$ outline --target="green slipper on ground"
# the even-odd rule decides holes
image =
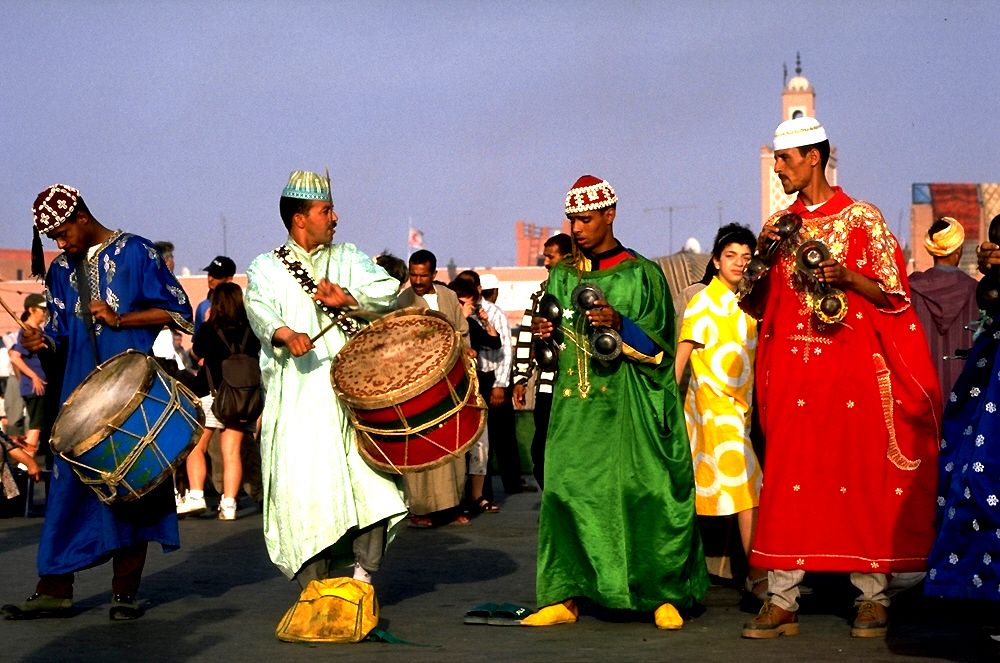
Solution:
[[[484,625],[489,623],[488,620],[495,610],[501,607],[499,603],[487,602],[475,606],[464,615],[463,623],[469,625]]]
[[[526,607],[510,603],[502,603],[487,617],[487,624],[497,626],[519,626],[522,619],[533,613],[534,611]]]

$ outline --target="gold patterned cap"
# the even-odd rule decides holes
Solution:
[[[960,222],[951,217],[942,217],[932,225],[924,239],[924,246],[929,253],[935,256],[942,257],[950,255],[959,249],[963,244],[965,237],[965,231]],[[946,223],[947,227],[932,233],[933,227],[940,222]]]
[[[329,178],[314,172],[297,170],[291,172],[287,185],[283,189],[282,196],[292,198],[311,200],[332,201]]]
[[[69,220],[75,210],[80,198],[80,192],[76,188],[63,184],[56,183],[38,194],[33,205],[32,210],[34,224],[39,234],[46,234]]]
[[[801,116],[782,122],[775,130],[773,145],[775,151],[797,147],[802,147],[816,144],[828,140],[824,127],[814,117]]]

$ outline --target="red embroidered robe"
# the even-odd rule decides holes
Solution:
[[[874,280],[891,301],[888,309],[880,309],[854,291],[847,292],[848,313],[842,323],[824,324],[813,314],[810,297],[797,281],[794,242],[785,242],[761,286],[764,305],[756,366],[760,417],[765,438],[764,476],[758,528],[750,563],[764,568],[883,573],[924,570],[934,534],[935,496],[941,400],[937,378],[919,321],[909,305],[909,292],[901,250],[878,209],[866,202],[855,202],[836,187],[834,197],[811,213],[798,200],[788,209],[802,216],[801,240],[821,239],[841,264]]]

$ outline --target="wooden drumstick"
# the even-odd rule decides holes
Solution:
[[[355,309],[357,310],[346,311],[342,313],[321,329],[317,334],[310,338],[310,342],[314,343],[331,329],[345,319],[353,317],[364,319],[370,321],[375,320],[384,314],[368,310],[362,309]]]
[[[10,307],[2,297],[0,297],[0,303],[6,311],[15,321],[23,331],[27,332],[31,330]]]
[[[338,316],[338,319],[332,321],[324,327],[314,336],[310,338],[310,342],[314,344],[321,337],[336,325],[340,319]]]

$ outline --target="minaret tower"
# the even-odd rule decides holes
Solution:
[[[788,80],[787,66],[784,73],[781,118],[775,125],[783,121],[803,116],[815,117],[815,92],[810,82],[802,74],[800,53],[796,53],[796,61],[795,76]],[[760,148],[761,215],[762,223],[773,213],[790,205],[794,198],[785,194],[779,180],[773,171],[773,151],[769,143]],[[830,185],[836,185],[836,149],[832,147],[826,173]]]

